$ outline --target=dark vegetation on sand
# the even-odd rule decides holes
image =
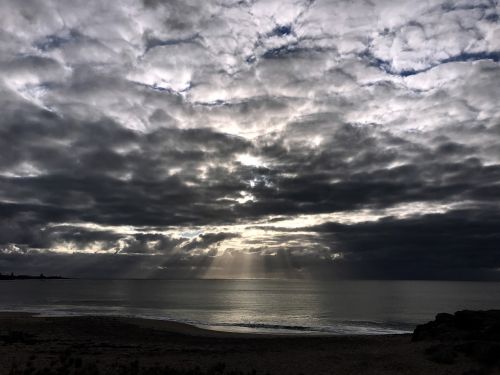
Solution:
[[[412,335],[352,336],[282,336],[237,334],[209,331],[178,323],[114,317],[37,317],[26,314],[0,314],[0,375],[186,375],[231,375],[318,374],[397,375],[428,374],[487,375],[500,374],[500,311],[461,311],[454,314],[438,314],[434,321],[418,326]]]
[[[146,366],[140,366],[138,359],[125,364],[117,362],[106,368],[106,370],[101,370],[98,362],[82,360],[82,357],[74,356],[70,354],[64,354],[58,359],[54,360],[42,368],[39,368],[36,362],[36,356],[31,357],[26,365],[20,366],[13,364],[8,375],[64,375],[68,374],[81,375],[135,375],[139,374],[144,375],[260,375],[265,373],[258,373],[255,369],[247,371],[233,370],[226,370],[226,364],[222,362],[214,365],[205,370],[197,366],[191,369],[186,370],[173,368],[167,365],[162,365],[158,364]]]

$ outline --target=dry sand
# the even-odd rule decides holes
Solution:
[[[39,317],[26,314],[2,313],[0,317],[0,374],[122,374],[240,374],[335,374],[463,374],[480,367],[464,357],[451,364],[440,364],[430,361],[424,353],[429,344],[423,342],[413,343],[409,335],[371,336],[279,336],[216,332],[178,323],[139,319],[107,317]]]

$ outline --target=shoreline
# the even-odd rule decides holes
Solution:
[[[392,328],[380,328],[370,327],[367,331],[367,326],[359,324],[359,322],[353,321],[352,328],[357,322],[359,325],[357,332],[354,327],[351,331],[333,330],[329,330],[323,327],[309,327],[289,325],[258,323],[216,323],[185,321],[172,319],[164,317],[143,315],[107,313],[63,313],[52,311],[20,310],[10,310],[0,310],[0,317],[12,314],[23,314],[36,318],[47,318],[96,317],[126,319],[141,321],[149,321],[163,323],[167,326],[171,323],[174,325],[182,325],[198,329],[203,331],[224,334],[255,335],[262,336],[268,335],[277,336],[318,336],[322,337],[335,336],[379,336],[402,335],[412,334],[413,330],[408,330]],[[360,330],[364,327],[364,331]]]
[[[83,315],[43,315],[43,313],[0,311],[0,320],[11,319],[15,320],[22,319],[27,319],[60,320],[62,321],[70,319],[78,320],[82,319],[101,320],[109,320],[119,322],[125,324],[131,324],[143,328],[190,336],[203,337],[213,337],[224,338],[229,337],[246,338],[254,338],[258,337],[263,338],[267,336],[272,337],[279,337],[287,335],[260,333],[252,333],[220,331],[205,328],[192,324],[170,320],[148,318],[128,316],[112,315],[95,315],[91,314]],[[288,336],[295,336],[293,333]]]
[[[476,367],[468,359],[462,358],[453,364],[446,365],[435,363],[426,358],[425,351],[429,344],[425,342],[412,342],[410,334],[382,335],[285,335],[239,333],[214,331],[182,323],[134,318],[99,316],[43,317],[27,313],[2,312],[0,316],[0,362],[4,364],[0,369],[0,375],[13,375],[24,374],[26,369],[32,373],[48,374],[69,373],[80,375],[99,374],[136,374],[140,375],[161,374],[193,375],[214,374],[266,374],[337,374],[461,374]]]

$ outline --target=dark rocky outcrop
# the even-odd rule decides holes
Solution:
[[[465,310],[459,311],[454,314],[441,313],[436,316],[435,320],[425,324],[417,326],[412,337],[412,341],[433,340],[447,341],[454,340],[471,340],[494,341],[500,342],[500,310],[474,311]]]
[[[426,354],[430,360],[440,363],[453,363],[458,355],[464,355],[475,361],[488,366],[500,366],[500,310],[476,311],[463,310],[452,314],[442,313],[437,315],[434,321],[421,325],[417,326],[413,333],[412,341],[427,341],[433,344],[426,349]]]

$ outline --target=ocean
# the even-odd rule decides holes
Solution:
[[[341,281],[281,280],[97,280],[70,279],[66,280],[22,280],[0,281],[0,310],[32,312],[47,316],[104,315],[138,317],[183,322],[205,328],[237,332],[315,334],[394,334],[411,332],[416,325],[432,320],[438,312],[453,312],[463,309],[500,309],[500,283],[488,282],[410,281]]]

